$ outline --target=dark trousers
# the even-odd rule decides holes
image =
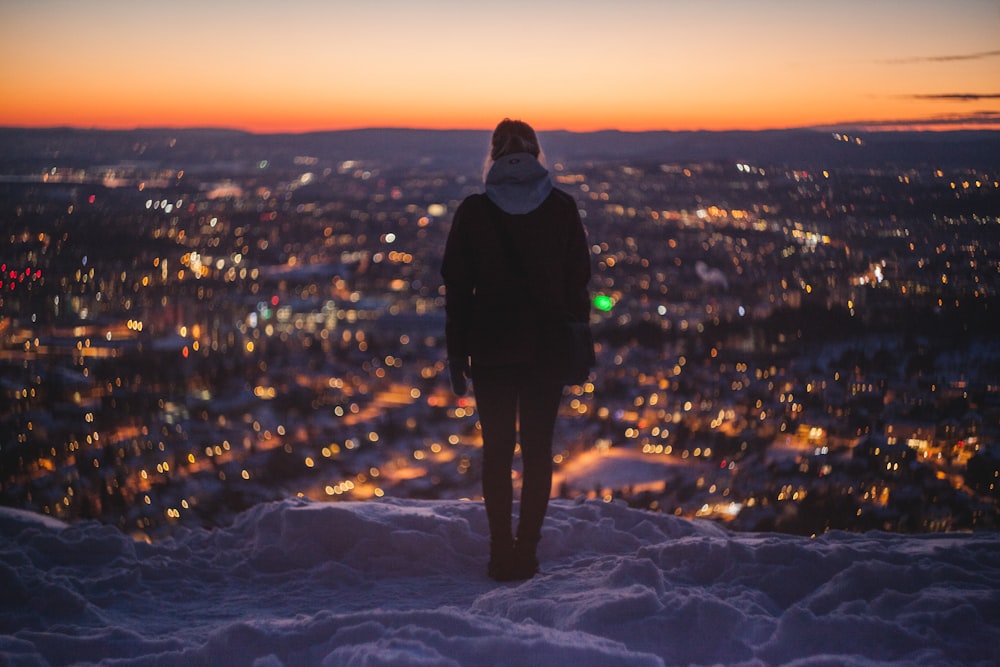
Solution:
[[[520,512],[517,533],[518,541],[531,545],[538,544],[552,486],[552,442],[555,423],[562,394],[562,385],[546,378],[529,367],[475,367],[472,372],[473,384],[483,441],[483,493],[492,543],[500,546],[512,540],[512,464],[519,430],[523,471]]]

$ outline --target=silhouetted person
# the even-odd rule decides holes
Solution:
[[[445,248],[441,271],[446,288],[447,348],[452,386],[457,395],[466,394],[468,377],[472,379],[483,440],[483,493],[490,531],[489,575],[499,581],[531,578],[538,571],[537,548],[551,490],[553,431],[563,388],[556,365],[555,323],[562,314],[586,322],[590,312],[588,285],[591,274],[588,244],[576,203],[570,195],[552,185],[548,171],[539,160],[541,149],[534,130],[524,122],[505,119],[493,131],[484,194],[469,195],[456,210]],[[512,463],[519,430],[523,469],[520,510],[516,538],[512,530]]]

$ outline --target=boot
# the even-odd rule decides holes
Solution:
[[[530,579],[539,572],[539,562],[536,555],[537,547],[537,542],[530,542],[523,540],[517,540],[513,549],[513,578],[516,580],[525,580]]]
[[[490,547],[490,557],[487,568],[489,576],[496,581],[501,582],[511,581],[515,579],[514,574],[514,565],[515,565],[513,540],[512,539],[496,541],[491,540]]]

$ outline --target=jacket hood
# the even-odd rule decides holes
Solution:
[[[530,153],[517,153],[502,157],[492,165],[486,177],[485,186],[487,197],[508,214],[526,214],[539,207],[545,200],[553,189],[548,170]]]

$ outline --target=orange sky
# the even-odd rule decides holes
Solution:
[[[333,0],[128,2],[116,0],[19,0],[0,3],[0,125],[105,127],[208,126],[267,131],[302,131],[364,127],[491,128],[503,116],[524,118],[541,130],[752,129],[878,123],[888,124],[981,118],[1000,129],[1000,4],[994,0],[813,2],[713,0],[527,1],[490,4],[461,0],[372,0],[350,3]]]

